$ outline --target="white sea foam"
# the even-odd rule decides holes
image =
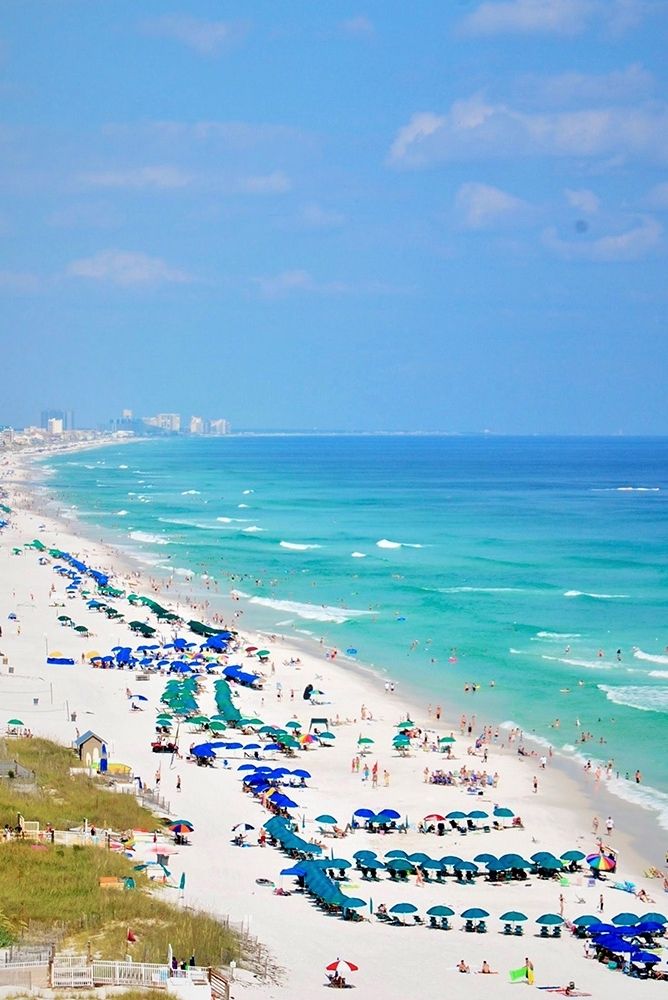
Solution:
[[[539,639],[564,641],[577,639],[581,637],[581,635],[577,633],[564,633],[544,631],[539,631],[534,638]]]
[[[295,543],[284,541],[279,542],[280,547],[290,550],[299,551],[303,551],[321,548],[321,546],[317,544],[309,544]]]
[[[603,600],[624,599],[628,598],[630,595],[622,594],[615,594],[595,593],[583,592],[576,590],[569,590],[562,595],[567,598],[573,598],[580,597]]]
[[[249,495],[254,493],[254,490],[252,489],[246,489],[242,491],[242,495]]]
[[[266,529],[256,525],[251,525],[240,530],[244,533],[256,533],[265,531]]]
[[[149,544],[168,545],[171,541],[163,536],[159,536],[148,532],[140,531],[131,531],[129,537],[136,541]]]
[[[523,588],[503,587],[486,587],[464,586],[454,586],[456,587],[438,588],[438,592],[443,593],[502,593],[506,592],[513,593],[524,592]]]
[[[599,689],[605,693],[608,700],[618,705],[632,708],[642,711],[664,712],[668,711],[668,686],[612,686],[600,684]]]
[[[117,467],[120,469],[126,469],[129,467],[125,464],[121,464]]]
[[[237,506],[238,509],[246,509],[250,506],[247,504],[243,503],[239,503]]]
[[[216,521],[226,524],[233,523],[247,523],[248,519],[242,518],[234,518],[222,516],[216,518]]]
[[[191,577],[195,575],[193,570],[188,568],[178,567],[173,570],[174,574],[179,576],[186,577]]]
[[[250,603],[293,614],[302,619],[342,624],[351,618],[360,617],[370,614],[372,612],[353,609],[311,604],[286,600],[277,600],[258,596],[250,598]]]
[[[622,486],[602,488],[592,488],[591,492],[660,492],[660,487],[650,487],[640,486],[636,487],[627,485]]]
[[[116,512],[116,516],[122,517],[128,515],[128,511],[124,509],[122,509]]]
[[[181,492],[183,493],[180,494],[184,496],[189,495],[199,495],[200,491],[192,489]]]
[[[366,553],[361,552],[357,551],[355,551],[351,553],[351,557],[356,558],[366,558]]]
[[[399,542],[386,539],[382,539],[376,542],[377,547],[385,549],[395,549],[404,547],[415,548],[423,548],[421,544],[417,543]]]
[[[649,654],[640,649],[635,649],[633,654],[636,659],[653,663],[662,664],[668,664],[668,656],[659,654]]]
[[[542,654],[541,659],[565,664],[571,666],[577,666],[585,669],[598,670],[609,670],[619,665],[608,661],[600,657],[594,660],[589,660],[567,657],[550,656],[546,654]]]

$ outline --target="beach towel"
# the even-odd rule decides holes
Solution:
[[[515,970],[510,970],[509,975],[511,983],[522,981],[527,981],[531,986],[534,981],[534,973],[532,969],[527,969],[524,965],[520,968]]]

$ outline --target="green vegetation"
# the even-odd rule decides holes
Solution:
[[[0,759],[16,760],[25,767],[36,772],[37,792],[15,792],[12,787],[13,779],[9,778],[0,782],[0,826],[7,822],[13,827],[16,823],[16,814],[21,812],[27,820],[38,820],[43,827],[50,823],[59,830],[82,825],[84,818],[98,827],[120,831],[128,829],[153,829],[157,824],[153,814],[139,805],[134,796],[109,792],[98,780],[84,776],[71,776],[69,770],[80,762],[71,750],[43,739],[31,738],[0,742]]]
[[[170,943],[178,959],[188,959],[193,953],[199,965],[217,965],[239,957],[239,939],[237,934],[209,915],[177,908],[165,898],[167,892],[176,897],[175,891],[149,882],[126,857],[96,845],[67,847],[19,840],[0,843],[0,939],[7,943],[20,939],[58,939],[60,948],[67,947],[83,953],[89,946],[95,957],[121,960],[129,952],[135,961],[165,962]],[[74,759],[71,752],[47,741],[34,739],[11,744],[22,764],[36,771],[37,793],[13,793],[11,778],[0,783],[0,821],[14,825],[17,813],[61,828],[81,823],[83,816],[96,825],[124,829],[153,829],[158,822],[154,815],[139,806],[133,796],[108,791],[90,779],[70,776],[69,769]],[[134,879],[137,888],[117,890],[100,887],[99,879],[110,876]],[[126,940],[130,928],[138,939],[131,944]]]

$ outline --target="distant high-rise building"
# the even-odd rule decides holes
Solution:
[[[210,420],[210,433],[213,435],[225,435],[230,433],[231,429],[229,422],[227,420],[220,418],[222,419]]]
[[[174,433],[179,433],[181,426],[181,419],[180,414],[174,413],[157,414],[157,426],[166,431]]]
[[[191,416],[189,424],[189,430],[190,434],[200,435],[206,433],[206,428],[207,422],[202,417],[196,416]]]
[[[62,430],[74,430],[74,412],[70,410],[65,411],[57,409],[46,409],[41,411],[41,416],[40,425],[43,430],[48,430],[48,425],[50,420],[58,420],[62,422]]]
[[[132,409],[123,409],[121,419],[124,421],[131,421],[133,418],[133,413]]]
[[[62,418],[52,418],[47,421],[47,432],[51,435],[63,435],[64,423]]]

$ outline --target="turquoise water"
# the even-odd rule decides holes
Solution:
[[[283,437],[152,440],[49,460],[49,486],[89,529],[119,543],[159,573],[194,573],[214,606],[217,599],[201,577],[214,576],[223,595],[236,587],[247,624],[319,639],[365,664],[371,664],[424,699],[502,722],[513,721],[559,747],[604,759],[613,758],[622,778],[640,767],[645,782],[667,793],[668,640],[668,439],[534,439],[422,437]],[[575,745],[583,731],[593,733],[593,741]],[[476,693],[464,693],[465,684],[480,685]]]

